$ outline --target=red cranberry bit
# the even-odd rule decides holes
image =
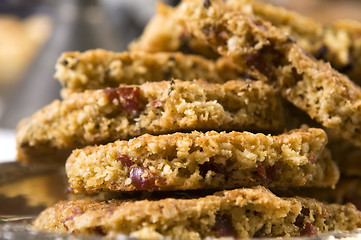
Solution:
[[[130,158],[128,155],[124,154],[122,154],[118,152],[117,155],[117,160],[123,164],[124,165],[128,167],[132,166],[134,163]]]
[[[155,100],[151,102],[151,106],[157,108],[157,107],[161,107],[162,106],[162,102],[159,100]]]
[[[119,96],[116,90],[117,89],[110,88],[105,89],[103,90],[107,97],[110,102],[113,102],[114,99],[119,100]]]
[[[120,87],[122,88],[110,89],[105,89],[104,92],[107,96],[110,101],[114,101],[114,99],[118,100],[120,109],[121,109],[130,113],[135,114],[136,114],[141,106],[140,97],[140,89],[137,87]]]
[[[315,154],[311,152],[309,158],[308,159],[311,164],[316,162],[317,159]]]
[[[229,236],[232,237],[237,238],[237,233],[233,226],[231,216],[227,215],[221,215],[217,214],[216,217],[215,225],[213,227],[214,232],[215,230],[216,236],[217,237],[225,237]]]
[[[225,43],[229,37],[229,35],[227,31],[219,26],[215,25],[205,25],[202,29],[203,32],[209,40],[213,42],[214,41],[218,42],[222,44],[226,44]]]
[[[267,29],[267,28],[264,24],[263,26],[263,22],[259,19],[258,19],[254,21],[255,24],[263,30],[266,31]]]
[[[67,225],[66,224],[67,221],[72,220],[75,216],[80,215],[84,213],[82,209],[79,207],[77,206],[73,208],[71,212],[72,212],[70,216],[61,221],[61,222],[63,225],[67,230],[68,232],[69,230],[69,229]]]
[[[273,166],[266,166],[266,167],[260,163],[257,164],[256,174],[261,177],[262,181],[266,183],[270,183],[274,181],[276,178],[278,167],[275,163]]]
[[[318,233],[317,229],[310,223],[306,223],[300,230],[300,236],[310,236],[317,235]]]
[[[272,70],[270,66],[266,64],[264,60],[262,58],[261,54],[257,52],[258,53],[250,53],[244,56],[244,59],[249,67],[253,67],[257,70],[264,75],[269,78],[273,77]]]
[[[140,106],[140,90],[138,87],[132,88],[134,87],[125,87],[123,88],[117,88],[117,92],[119,95],[120,104],[123,110],[124,109],[126,111],[134,114],[139,110]]]
[[[131,167],[130,173],[130,177],[132,181],[132,183],[137,190],[146,190],[151,191],[158,190],[158,188],[155,184],[156,180],[161,180],[160,177],[153,176],[148,170],[142,167],[137,167],[133,166],[135,167]]]

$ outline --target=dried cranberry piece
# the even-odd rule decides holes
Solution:
[[[121,87],[119,88],[109,89],[104,89],[104,93],[106,94],[108,98],[111,102],[115,99],[119,101],[119,108],[130,113],[135,114],[138,112],[141,106],[140,95],[140,89],[137,87]]]
[[[261,54],[259,53],[249,53],[244,56],[244,59],[249,67],[253,67],[259,71],[261,73],[272,80],[274,78],[273,75],[271,67],[264,61]]]
[[[216,42],[225,43],[229,37],[229,35],[226,29],[222,29],[222,27],[215,25],[205,25],[202,29],[203,32],[209,40],[216,41]]]
[[[310,223],[306,223],[300,230],[300,236],[310,236],[317,235],[318,233],[317,229]]]
[[[72,208],[71,214],[70,216],[61,221],[61,222],[63,225],[67,230],[68,231],[69,229],[67,225],[66,224],[67,221],[72,220],[75,216],[80,215],[84,213],[82,209],[80,207],[76,206],[76,208],[75,206],[73,210]]]
[[[119,95],[119,97],[120,103],[123,109],[127,111],[132,113],[136,113],[139,110],[140,106],[140,90],[138,87],[132,88],[134,87],[125,87],[121,88],[117,88],[117,92]]]
[[[128,155],[124,154],[122,154],[118,152],[117,155],[117,160],[121,162],[124,165],[128,167],[132,166],[134,163],[130,158]]]
[[[232,237],[237,238],[237,233],[232,223],[232,221],[231,216],[227,215],[226,214],[222,215],[217,214],[216,216],[215,223],[213,227],[214,232],[215,230],[216,237],[224,237],[228,236]]]
[[[256,52],[246,54],[243,58],[247,65],[252,68],[253,67],[257,70],[262,74],[268,78],[271,82],[275,82],[277,80],[277,76],[275,75],[275,71],[273,70],[274,66],[276,68],[281,65],[284,58],[283,54],[282,54],[271,46],[267,46],[261,50]]]
[[[262,30],[266,31],[267,29],[267,28],[260,19],[257,19],[254,21],[255,25],[256,25],[262,29]]]
[[[160,181],[162,180],[160,177],[154,176],[145,168],[141,167],[137,167],[135,166],[130,168],[130,177],[132,181],[132,183],[137,190],[146,190],[151,191],[158,190],[158,186],[156,184],[156,180]]]
[[[161,107],[162,105],[162,101],[158,100],[155,100],[151,102],[151,106],[157,108],[157,107]]]
[[[270,183],[274,181],[276,178],[278,167],[275,163],[273,166],[265,166],[258,162],[256,170],[256,174],[260,177],[261,177],[262,181],[266,183]]]
[[[310,153],[310,155],[308,159],[310,163],[315,163],[317,160],[316,155],[314,153]]]
[[[116,90],[117,89],[110,88],[105,89],[103,90],[107,97],[110,102],[112,102],[114,99],[119,100],[119,96]]]

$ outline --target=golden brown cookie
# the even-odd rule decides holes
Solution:
[[[229,8],[220,0],[207,1],[206,7],[201,1],[184,0],[177,10],[178,19],[199,39],[210,45],[221,54],[227,56],[233,56],[235,61],[241,64],[245,63],[254,71],[266,76],[269,82],[280,88],[283,97],[307,113],[325,127],[356,145],[361,146],[361,89],[352,82],[345,76],[332,69],[330,65],[321,61],[317,61],[288,36],[268,22],[254,16],[244,14]]]
[[[275,136],[245,132],[206,132],[178,133],[167,135],[154,136],[146,134],[128,141],[118,141],[104,145],[87,147],[83,149],[74,150],[66,162],[66,170],[71,188],[76,192],[90,193],[105,191],[127,191],[142,190],[153,191],[160,190],[227,189],[260,185],[272,187],[307,186],[331,187],[337,183],[339,175],[336,164],[331,161],[328,151],[323,149],[327,142],[327,137],[323,129],[312,129],[305,130],[294,130],[289,133]]]
[[[123,234],[142,239],[160,239],[166,237],[178,239],[203,239],[207,237],[217,238],[222,237],[244,238],[259,237],[275,237],[308,236],[331,231],[348,231],[353,230],[361,226],[361,213],[351,204],[343,205],[322,203],[312,199],[295,197],[296,198],[282,198],[278,197],[262,186],[249,189],[241,189],[220,192],[199,199],[174,199],[170,198],[157,201],[150,201],[146,200],[130,202],[115,200],[100,203],[87,200],[65,201],[60,202],[53,207],[43,211],[33,224],[36,230],[80,234],[92,234],[105,235],[109,237],[114,237],[118,234]]]
[[[122,85],[118,88],[110,88],[99,90],[89,90],[82,93],[75,93],[62,101],[56,100],[19,124],[17,131],[17,140],[18,160],[27,163],[43,163],[48,164],[57,162],[63,164],[66,159],[73,149],[95,144],[103,144],[120,139],[126,139],[146,133],[157,134],[170,133],[180,131],[205,130],[236,130],[271,131],[280,130],[283,125],[282,106],[280,98],[273,88],[260,81],[232,81],[222,84],[214,84],[199,80],[193,81],[185,81],[176,80],[170,81],[146,83],[141,85]]]
[[[233,80],[243,78],[251,78],[246,73],[247,71],[236,65],[231,59],[225,58],[221,58],[215,61],[209,60],[204,57],[173,52],[161,52],[155,53],[139,52],[113,52],[100,49],[96,49],[83,52],[69,52],[63,53],[57,62],[55,76],[61,83],[63,87],[61,95],[65,98],[73,92],[80,92],[89,89],[100,89],[108,87],[117,87],[121,84],[142,84],[146,82],[151,82],[175,79],[181,79],[187,81],[191,81],[195,79],[202,79],[214,83],[223,83],[229,80]]]

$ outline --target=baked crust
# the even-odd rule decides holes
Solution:
[[[204,189],[232,189],[238,187],[247,187],[261,185],[272,187],[307,186],[332,187],[337,183],[339,175],[336,164],[331,161],[328,151],[323,149],[327,142],[327,137],[323,129],[311,129],[305,130],[294,130],[289,133],[276,136],[243,132],[218,133],[213,131],[204,133],[198,132],[153,136],[146,134],[128,141],[119,141],[99,146],[90,146],[83,149],[74,150],[66,162],[66,170],[70,185],[74,192],[90,193],[106,191],[132,191],[137,190],[158,191]]]
[[[179,20],[199,39],[210,45],[222,55],[227,56],[233,56],[235,62],[248,65],[253,71],[265,76],[274,86],[280,88],[283,97],[305,112],[324,126],[357,146],[361,146],[360,126],[361,122],[361,89],[346,77],[335,70],[327,63],[315,60],[310,54],[306,52],[294,41],[280,30],[269,23],[251,15],[246,15],[227,7],[223,1],[212,0],[206,8],[200,1],[185,0],[178,8],[177,15]]]
[[[150,239],[159,239],[165,237],[180,239],[203,239],[207,237],[234,237],[238,238],[307,236],[330,231],[349,231],[360,227],[361,213],[351,204],[343,205],[322,203],[312,199],[302,198],[281,198],[262,187],[248,188],[221,192],[198,199],[167,199],[156,201],[143,200],[131,202],[115,200],[97,203],[87,200],[63,201],[41,213],[33,225],[36,229],[44,231],[63,232],[79,234],[98,234],[116,237],[115,234],[126,234],[132,237]]]
[[[88,89],[100,89],[108,87],[117,87],[122,84],[142,84],[146,82],[151,82],[175,79],[181,79],[185,81],[191,81],[195,79],[202,79],[212,83],[223,83],[229,80],[233,80],[250,77],[245,69],[233,63],[232,59],[225,58],[221,58],[215,61],[207,59],[201,56],[179,53],[181,52],[164,52],[150,53],[137,51],[129,52],[113,52],[100,49],[96,49],[83,52],[66,52],[61,55],[56,64],[56,72],[54,77],[58,79],[62,85],[61,96],[65,98],[74,92],[81,92]]]
[[[274,131],[282,129],[283,124],[282,107],[280,98],[274,89],[260,81],[232,81],[222,84],[212,84],[201,80],[189,81],[169,81],[145,83],[141,85],[122,85],[118,88],[113,89],[89,90],[82,93],[75,93],[62,101],[56,100],[19,124],[17,131],[17,140],[18,160],[27,163],[41,163],[48,164],[57,162],[63,164],[73,149],[96,144],[103,144],[120,139],[126,139],[147,133],[156,134],[170,133],[180,131],[205,130],[233,130]]]

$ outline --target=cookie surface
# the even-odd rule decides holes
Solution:
[[[126,139],[146,133],[159,134],[181,131],[202,130],[231,130],[274,131],[281,128],[283,124],[282,107],[280,98],[273,88],[259,81],[230,81],[224,84],[213,84],[202,81],[170,81],[147,83],[140,85],[123,85],[116,89],[90,90],[83,93],[77,93],[73,94],[63,101],[55,101],[19,124],[17,132],[17,143],[18,155],[17,159],[26,163],[53,163],[58,162],[62,164],[73,149],[96,144],[103,144],[120,139]]]
[[[327,142],[327,137],[323,129],[310,129],[306,130],[294,130],[287,134],[275,136],[245,132],[218,133],[213,131],[204,133],[198,132],[153,136],[147,134],[127,141],[118,141],[105,145],[95,146],[74,150],[66,162],[66,170],[71,188],[76,192],[126,191],[143,190],[152,191],[163,190],[220,189],[230,189],[238,187],[248,187],[258,185],[263,185],[271,187],[305,186],[316,186],[327,187],[334,186],[338,180],[338,170],[335,164],[330,159],[328,151],[323,149]]]
[[[267,77],[268,81],[281,89],[283,97],[307,113],[312,118],[318,121],[325,127],[333,131],[356,145],[361,146],[360,126],[361,122],[361,89],[345,76],[332,69],[330,65],[321,61],[317,61],[279,29],[264,21],[251,15],[246,15],[228,8],[223,1],[212,0],[206,8],[200,1],[189,1],[182,1],[177,12],[179,20],[199,39],[214,47],[221,54],[227,56],[233,56],[236,62],[245,63],[253,70]]]
[[[204,56],[210,59],[216,59],[220,55],[206,44],[196,39],[181,25],[176,20],[174,8],[168,6],[161,2],[160,1],[157,5],[156,13],[147,24],[141,36],[129,45],[129,49],[132,51],[143,51],[152,53],[159,52],[176,52],[178,51],[186,53],[197,54]]]
[[[247,14],[251,14],[271,23],[296,40],[300,46],[315,57],[331,63],[331,65],[339,71],[347,75],[355,82],[361,86],[361,23],[356,21],[348,20],[340,20],[330,24],[322,24],[312,19],[281,7],[265,3],[255,0],[227,0],[225,2],[228,7],[234,10]],[[202,41],[193,37],[191,33],[177,22],[175,18],[176,12],[175,8],[169,7],[159,3],[156,14],[147,26],[140,38],[128,46],[131,50],[152,52],[171,51],[180,51],[188,53],[196,53],[210,58],[214,58],[218,57],[216,51],[213,50]]]
[[[158,239],[165,237],[180,239],[203,239],[207,237],[235,237],[239,238],[264,237],[308,236],[330,231],[349,231],[360,227],[361,213],[351,204],[343,205],[322,203],[312,199],[300,198],[282,198],[278,197],[262,186],[250,189],[241,189],[220,192],[203,198],[193,199],[167,199],[156,201],[145,200],[141,201],[127,202],[114,200],[98,203],[87,200],[67,201],[60,202],[53,207],[46,210],[37,218],[33,225],[37,230],[74,233],[79,234],[99,234],[113,237],[117,234],[124,234],[139,238]]]
[[[302,197],[313,198],[319,201],[331,203],[345,204],[350,203],[354,204],[358,210],[361,210],[361,178],[358,176],[351,177],[343,175],[342,174],[339,180],[334,189],[328,188],[320,188],[316,187],[304,188],[282,188],[284,189],[277,188],[273,188],[272,191],[279,196],[286,197],[291,197],[298,196]]]
[[[266,21],[270,22],[275,26],[279,28],[284,32],[296,39],[299,45],[318,59],[321,59],[331,63],[331,65],[339,71],[346,74],[359,85],[361,84],[361,61],[360,57],[361,47],[361,23],[354,21],[339,21],[329,24],[322,24],[312,19],[281,7],[275,6],[256,0],[227,0],[226,4],[233,9],[238,10],[247,14],[252,14]]]
[[[187,81],[191,81],[195,79],[202,79],[214,83],[223,83],[229,80],[234,80],[242,78],[242,69],[235,65],[231,59],[222,58],[215,61],[209,60],[200,56],[171,52],[154,53],[140,52],[123,52],[119,53],[98,49],[81,52],[69,52],[63,53],[57,62],[56,69],[55,78],[59,79],[63,87],[61,95],[65,98],[73,92],[80,92],[89,89],[100,89],[108,87],[117,87],[122,84],[142,84],[146,82],[151,82],[175,79],[181,79]]]

